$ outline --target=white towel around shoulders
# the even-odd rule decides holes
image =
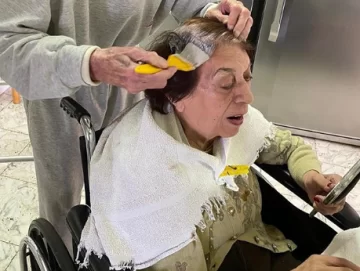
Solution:
[[[135,270],[147,268],[162,259],[178,251],[193,241],[197,226],[201,228],[205,227],[202,211],[206,211],[211,219],[215,215],[211,213],[225,203],[225,194],[222,184],[231,189],[237,189],[228,177],[219,181],[221,174],[227,165],[252,165],[262,148],[268,144],[273,132],[272,126],[259,111],[251,107],[238,134],[230,139],[219,139],[214,144],[214,155],[207,154],[189,146],[179,121],[174,112],[165,115],[152,111],[148,101],[142,100],[103,132],[92,158],[90,172],[90,185],[92,204],[92,212],[82,233],[80,248],[87,248],[87,253],[84,264],[88,264],[88,257],[92,251],[99,256],[106,254],[115,270],[122,270],[129,266],[133,266]]]

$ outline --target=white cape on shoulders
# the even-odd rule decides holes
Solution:
[[[213,218],[219,207],[225,203],[225,188],[234,190],[239,189],[233,180],[234,176],[220,176],[227,166],[236,165],[250,165],[254,163],[259,153],[268,143],[273,131],[272,126],[259,111],[251,107],[244,117],[244,122],[237,135],[229,139],[220,138],[214,142],[213,156],[190,147],[175,112],[165,115],[152,111],[148,101],[144,100],[136,105],[110,126],[105,129],[94,152],[90,168],[90,184],[92,211],[83,231],[79,248],[86,248],[87,252],[84,264],[88,264],[88,257],[92,252],[99,256],[106,254],[115,270],[121,270],[131,266],[136,270],[147,268],[162,259],[180,250],[194,240],[197,227],[202,228],[206,227],[203,221],[203,212],[207,212],[209,217]]]

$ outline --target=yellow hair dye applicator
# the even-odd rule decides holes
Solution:
[[[182,52],[178,54],[173,54],[169,56],[167,60],[169,67],[176,67],[180,71],[188,72],[194,70],[205,62],[211,57],[207,54],[197,46],[192,43],[188,43]],[[135,72],[139,74],[154,74],[161,71],[163,69],[147,64],[140,64],[135,68]]]

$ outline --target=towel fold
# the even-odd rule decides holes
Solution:
[[[357,229],[352,229],[341,232],[336,235],[333,240],[327,248],[322,254],[326,255],[343,258],[350,261],[359,266],[360,266],[360,228],[355,228]]]

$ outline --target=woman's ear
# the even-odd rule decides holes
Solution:
[[[169,95],[166,94],[167,99],[168,99],[170,104],[174,107],[176,111],[180,113],[184,111],[185,107],[185,105],[184,100],[186,99],[181,99],[180,101],[174,102],[172,100],[169,96]]]
[[[175,108],[177,112],[181,113],[184,112],[185,108],[185,104],[183,100],[180,100],[180,101],[173,103],[172,103]]]

